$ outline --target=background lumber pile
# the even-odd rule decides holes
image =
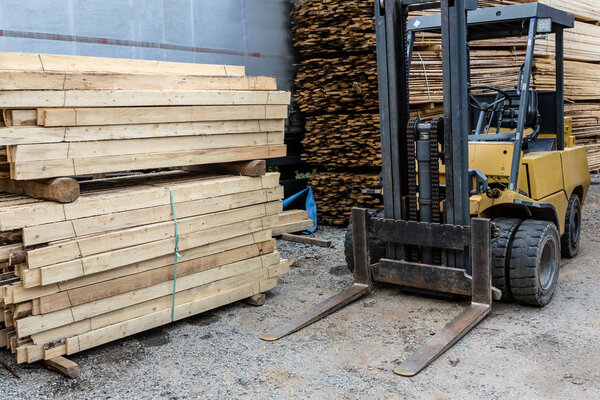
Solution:
[[[328,224],[341,225],[347,223],[352,208],[358,206],[377,209],[384,207],[380,197],[368,194],[363,194],[361,189],[379,188],[378,178],[380,174],[371,172],[363,173],[334,171],[336,172],[322,172],[317,174],[310,179],[309,184],[313,188],[314,194],[319,206],[319,221],[323,224]]]
[[[110,182],[100,181],[83,184],[80,198],[68,205],[13,195],[0,196],[0,237],[4,238],[4,244],[0,249],[0,257],[4,270],[0,284],[0,313],[4,326],[0,331],[0,345],[10,348],[19,363],[47,360],[81,351],[226,304],[253,296],[276,286],[278,276],[289,270],[289,262],[281,260],[272,240],[272,229],[278,222],[283,193],[277,172],[255,177],[234,175],[217,176],[170,172],[153,177],[127,177]],[[179,255],[175,283],[174,262],[177,250]],[[175,228],[173,206],[177,216],[177,235]]]
[[[285,155],[283,130],[289,102],[289,93],[276,90],[275,78],[245,76],[244,67],[234,66],[192,64],[12,53],[1,53],[0,58],[0,106],[3,123],[0,129],[0,144],[6,150],[1,163],[3,177],[19,180],[28,180],[91,174],[271,158]]]

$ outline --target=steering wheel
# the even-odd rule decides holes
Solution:
[[[495,106],[505,101],[508,101],[508,106],[512,106],[512,100],[509,94],[502,90],[496,87],[484,85],[478,85],[474,86],[470,86],[468,89],[468,93],[470,101],[469,106],[476,110],[485,112],[488,111],[493,110]],[[499,94],[494,102],[490,103],[483,103],[479,101],[471,91],[477,89],[487,89],[495,91]]]

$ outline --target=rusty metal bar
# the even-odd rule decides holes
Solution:
[[[369,215],[367,209],[357,208],[353,208],[352,213],[353,230],[354,273],[355,283],[351,287],[315,306],[306,312],[288,321],[268,334],[261,336],[261,339],[268,341],[274,341],[293,333],[331,314],[357,299],[370,292],[372,284],[371,269],[369,264],[368,247],[368,233]]]

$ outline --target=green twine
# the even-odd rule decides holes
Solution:
[[[177,274],[177,270],[178,258],[183,256],[179,253],[179,243],[178,226],[175,208],[174,196],[171,187],[164,187],[169,191],[174,223],[175,242],[174,251],[174,269],[173,286],[172,299],[171,318],[171,322],[174,322],[175,304],[176,284]]]

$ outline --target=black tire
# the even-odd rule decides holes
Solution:
[[[498,230],[494,234],[491,241],[492,265],[492,285],[502,291],[502,301],[512,301],[513,297],[511,292],[509,276],[511,249],[515,234],[522,221],[523,220],[512,218],[497,218],[492,221],[492,227]]]
[[[374,263],[378,262],[380,258],[384,258],[386,254],[386,249],[385,242],[378,239],[371,233],[369,233],[370,261]],[[344,252],[347,265],[352,273],[354,268],[353,251],[353,246],[352,223],[350,223],[346,229],[344,245]],[[368,210],[371,217],[384,218],[383,210]]]
[[[512,294],[515,300],[521,303],[534,306],[543,307],[549,303],[557,286],[560,266],[560,237],[559,232],[555,224],[547,221],[525,220],[518,229],[513,240],[510,261],[510,286]]]
[[[575,194],[572,194],[568,204],[565,219],[565,231],[561,239],[561,253],[564,258],[573,258],[577,255],[579,247],[581,230],[581,201],[579,195]]]

